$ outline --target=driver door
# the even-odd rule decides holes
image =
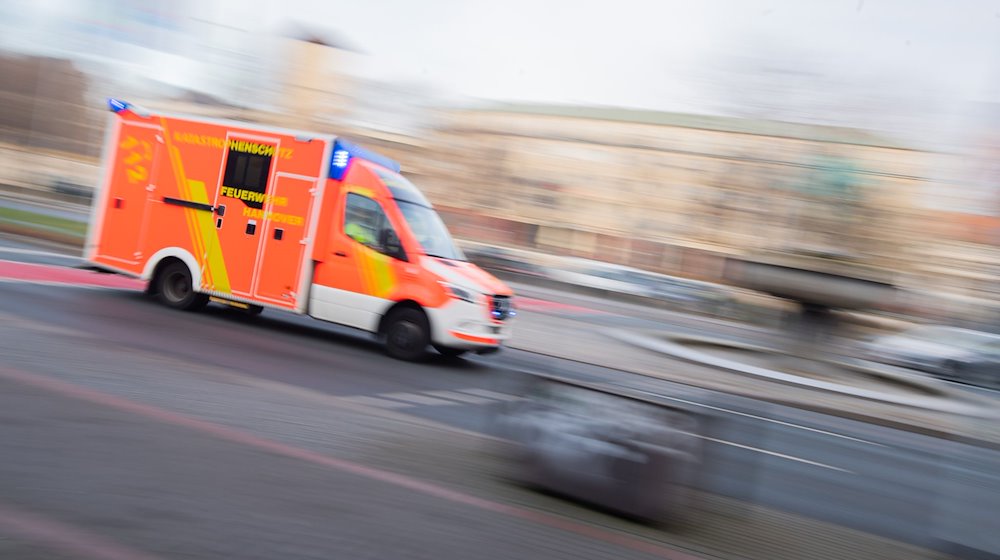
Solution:
[[[330,289],[323,305],[325,310],[319,318],[370,331],[376,330],[380,317],[392,303],[391,296],[397,285],[399,264],[407,258],[399,243],[399,238],[393,225],[379,202],[373,198],[357,192],[345,192],[343,203],[344,212],[332,240],[333,258],[324,265],[330,267],[333,280],[326,283]]]

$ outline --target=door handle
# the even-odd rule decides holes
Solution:
[[[338,251],[334,253],[337,256],[342,257],[346,257],[347,255],[346,253],[341,251]]]

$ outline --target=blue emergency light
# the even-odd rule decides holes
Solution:
[[[400,172],[400,164],[392,159],[342,139],[337,138],[334,144],[333,150],[329,167],[329,179],[339,180],[343,179],[351,159],[356,158],[364,159],[387,168],[396,173]]]
[[[143,108],[121,100],[113,98],[108,98],[108,106],[110,110],[116,114],[125,111],[130,111],[139,116],[145,118],[149,117],[150,115],[149,111]]]
[[[124,101],[112,98],[108,98],[108,105],[110,110],[116,113],[123,111],[129,108],[129,104]]]

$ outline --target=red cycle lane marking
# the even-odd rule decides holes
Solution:
[[[12,506],[0,503],[0,526],[26,541],[32,541],[49,549],[62,552],[74,558],[87,558],[95,560],[159,560],[158,557],[130,548],[79,528],[49,519],[34,513],[28,512]]]
[[[81,286],[89,286],[138,290],[145,288],[145,281],[113,274],[105,274],[92,271],[51,265],[46,265],[5,260],[0,260],[0,279],[18,281],[29,283],[58,284]]]
[[[186,428],[224,440],[397,486],[441,499],[506,515],[636,551],[671,560],[695,560],[699,557],[637,537],[623,534],[552,514],[486,499],[407,476],[341,459],[256,436],[252,434],[210,422],[193,418],[91,389],[53,379],[47,376],[0,366],[0,377],[76,399],[145,417],[160,422]]]

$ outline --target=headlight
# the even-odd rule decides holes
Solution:
[[[439,284],[446,289],[451,297],[471,303],[476,303],[477,295],[472,291],[447,282],[439,281]]]

